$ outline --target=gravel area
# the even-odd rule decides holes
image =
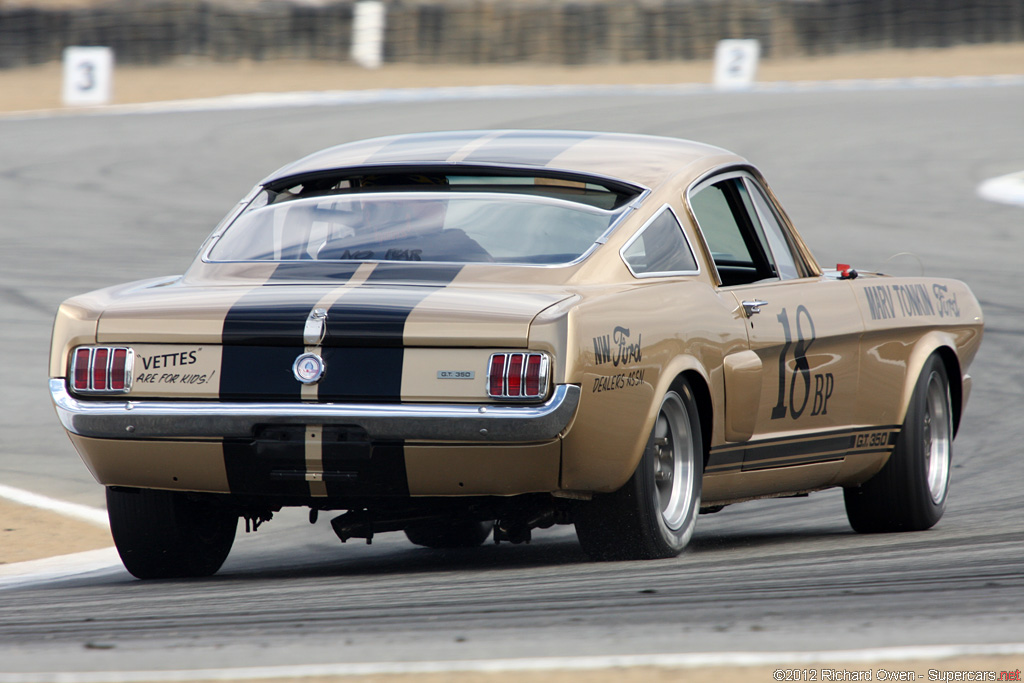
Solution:
[[[459,65],[388,65],[376,70],[328,62],[291,62],[287,61],[218,63],[201,61],[180,61],[171,65],[151,67],[115,67],[112,104],[136,103],[264,92],[360,90],[364,89],[490,85],[632,84],[709,83],[714,67],[711,62],[650,62],[569,67],[550,65],[465,66]],[[808,59],[762,60],[757,77],[759,81],[837,80],[871,78],[978,76],[1024,73],[1024,42],[939,49],[888,50]],[[40,66],[0,71],[0,113],[61,109],[61,70],[58,62]]]

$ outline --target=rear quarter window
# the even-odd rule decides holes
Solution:
[[[699,271],[694,255],[676,216],[667,204],[637,234],[622,250],[622,257],[633,274],[639,277],[648,277],[662,275],[693,274]]]

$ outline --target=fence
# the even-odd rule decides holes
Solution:
[[[827,54],[885,48],[935,47],[1024,40],[1024,0],[598,0],[387,0],[384,61],[426,63],[498,63],[531,62],[571,64],[710,59],[717,41],[724,38],[755,38],[761,40],[763,57],[780,57]],[[313,0],[122,0],[87,8],[53,9],[0,2],[0,69],[60,60],[62,48],[71,45],[101,45],[113,47],[119,64],[155,64],[186,56],[223,60],[307,59],[349,61],[354,8],[351,1]]]

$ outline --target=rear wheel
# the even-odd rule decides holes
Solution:
[[[405,531],[406,536],[413,544],[430,548],[441,549],[477,547],[484,543],[490,534],[494,523],[472,520],[452,520],[443,522],[431,522],[415,524],[409,527]]]
[[[584,551],[592,558],[598,560],[652,559],[676,556],[683,550],[692,535],[700,505],[703,464],[703,444],[697,407],[692,390],[686,380],[679,380],[665,396],[640,463],[629,481],[615,493],[595,495],[593,500],[579,505],[575,519],[576,532]]]
[[[152,490],[127,490],[107,488],[107,507],[112,535],[119,554],[127,570],[136,577],[142,579],[199,577],[211,575],[218,571],[229,554],[236,532],[238,515],[230,509],[201,498],[192,498],[186,493]]]
[[[933,354],[922,369],[913,393],[902,430],[888,462],[879,473],[859,487],[851,487],[843,490],[848,519],[855,530],[864,533],[925,530],[937,523],[944,513],[948,489],[953,435],[951,402],[948,377],[942,359]]]

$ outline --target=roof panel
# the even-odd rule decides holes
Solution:
[[[320,151],[284,167],[263,181],[335,168],[408,163],[505,165],[519,167],[542,167],[610,177],[654,188],[669,177],[700,160],[729,155],[726,151],[709,145],[673,138],[629,134],[574,131],[509,130],[505,131],[451,131],[400,135],[348,143]]]

